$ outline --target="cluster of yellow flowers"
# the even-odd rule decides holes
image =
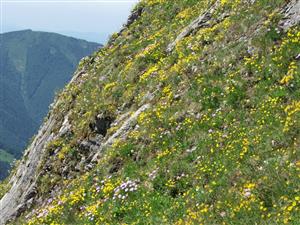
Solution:
[[[295,63],[294,61],[290,63],[287,74],[281,79],[280,83],[283,84],[289,84],[292,79],[293,81],[295,74],[296,76],[296,74],[298,67],[296,63],[296,61]]]
[[[117,85],[117,83],[116,82],[113,82],[106,84],[104,88],[104,91],[108,91]]]
[[[294,119],[294,115],[300,111],[300,101],[294,101],[294,102],[286,107],[284,111],[286,112],[287,116],[285,121],[284,132],[289,131],[290,127],[297,121]]]
[[[148,77],[152,75],[156,72],[157,72],[159,68],[158,69],[157,65],[155,65],[151,67],[140,77],[141,82],[142,81],[147,80]]]
[[[86,129],[96,113],[102,110],[119,113],[121,108],[125,108],[121,115],[138,107],[150,99],[152,108],[141,113],[134,128],[120,138],[110,147],[104,150],[99,163],[89,174],[89,180],[79,176],[76,184],[67,187],[67,191],[45,208],[49,214],[41,216],[34,224],[54,222],[53,217],[59,217],[56,221],[65,221],[58,211],[67,210],[71,214],[78,211],[79,217],[71,215],[81,224],[112,224],[123,223],[131,224],[154,223],[171,224],[222,224],[239,223],[242,218],[252,218],[255,223],[288,223],[294,219],[299,207],[299,197],[294,198],[296,191],[292,183],[300,163],[295,156],[299,143],[298,137],[292,140],[292,146],[283,146],[281,142],[289,143],[289,137],[285,131],[291,130],[297,121],[297,116],[300,109],[300,101],[296,100],[292,101],[288,93],[291,83],[297,84],[299,65],[296,60],[287,62],[285,55],[287,51],[297,47],[300,34],[295,30],[290,32],[276,48],[268,42],[253,39],[254,50],[248,50],[249,57],[241,60],[246,54],[247,42],[242,41],[246,36],[244,30],[249,24],[257,26],[251,16],[258,14],[262,19],[273,9],[266,2],[259,2],[263,7],[255,12],[248,4],[242,5],[240,0],[221,0],[221,7],[216,13],[233,13],[221,21],[217,21],[178,42],[173,52],[166,54],[164,49],[190,22],[212,3],[211,1],[186,1],[146,0],[141,3],[143,7],[150,7],[143,11],[141,23],[135,23],[121,34],[114,37],[115,46],[110,46],[99,54],[103,63],[97,64],[94,79],[84,84],[84,91],[78,95],[71,92],[76,98],[75,104],[79,118],[74,117],[75,133],[82,138],[82,130]],[[61,150],[58,156],[62,161],[71,148],[61,143],[56,143]],[[279,189],[284,189],[289,195],[279,199],[280,194]],[[120,124],[109,129],[109,136],[117,131]],[[263,26],[272,26],[271,15]],[[163,4],[168,4],[167,11],[161,11]],[[151,13],[157,13],[160,17],[153,19]],[[110,76],[103,80],[101,75],[107,76],[108,70]],[[116,170],[111,170],[112,166],[121,167]],[[282,79],[282,71],[288,71]],[[136,193],[135,184],[140,188]],[[84,183],[86,187],[81,187],[80,182]],[[272,177],[275,171],[278,177]],[[129,177],[136,182],[129,182]],[[79,139],[74,138],[73,144]]]
[[[82,187],[70,194],[69,198],[70,200],[70,205],[74,205],[81,201],[85,200],[84,199],[85,194],[86,190]]]

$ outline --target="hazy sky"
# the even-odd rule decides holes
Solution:
[[[2,5],[2,11],[1,15],[2,19],[2,32],[6,32],[15,30],[28,29],[44,31],[56,32],[94,41],[104,43],[109,35],[114,32],[117,32],[126,21],[129,15],[131,10],[138,1],[139,0],[0,0]]]

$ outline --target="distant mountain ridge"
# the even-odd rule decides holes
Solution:
[[[48,106],[53,100],[55,92],[61,89],[71,78],[76,66],[81,58],[92,53],[102,45],[54,33],[40,32],[29,30],[23,30],[0,34],[1,41],[0,42],[0,110],[0,149],[4,149],[13,156],[19,157],[28,140],[36,131],[42,121],[48,110]],[[0,164],[7,163],[0,158]],[[0,180],[4,172],[0,170]]]

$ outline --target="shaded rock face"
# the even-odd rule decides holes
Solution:
[[[104,137],[106,136],[107,132],[107,131],[110,127],[110,126],[114,119],[112,117],[108,116],[103,117],[100,115],[98,115],[95,119],[95,123],[90,124],[90,129],[95,132],[102,135]]]
[[[142,7],[137,8],[134,12],[133,10],[132,14],[129,17],[126,24],[124,26],[119,33],[119,34],[121,33],[132,24],[141,16],[144,11],[144,8]]]
[[[127,27],[128,27],[133,23],[140,17],[144,10],[145,9],[141,7],[139,8],[131,14],[129,18],[128,19],[126,26]]]
[[[114,133],[108,137],[107,138],[101,145],[99,148],[99,150],[93,155],[92,162],[97,162],[98,159],[102,149],[115,143],[116,139],[119,138],[124,139],[130,130],[134,129],[138,116],[143,112],[151,107],[152,106],[148,103],[143,105],[133,113],[132,114],[132,115],[128,117],[129,114],[127,113],[123,114],[120,118],[120,121],[116,121],[116,123],[121,124],[120,128]],[[123,120],[123,115],[126,119]]]

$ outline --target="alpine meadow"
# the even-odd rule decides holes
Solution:
[[[9,177],[0,184],[0,224],[59,225],[119,224],[196,225],[263,225],[300,224],[300,45],[300,0],[141,0],[134,8],[126,24],[118,33],[113,34],[106,45],[81,61],[71,81],[57,96],[44,123],[26,150],[22,159],[16,164]]]

